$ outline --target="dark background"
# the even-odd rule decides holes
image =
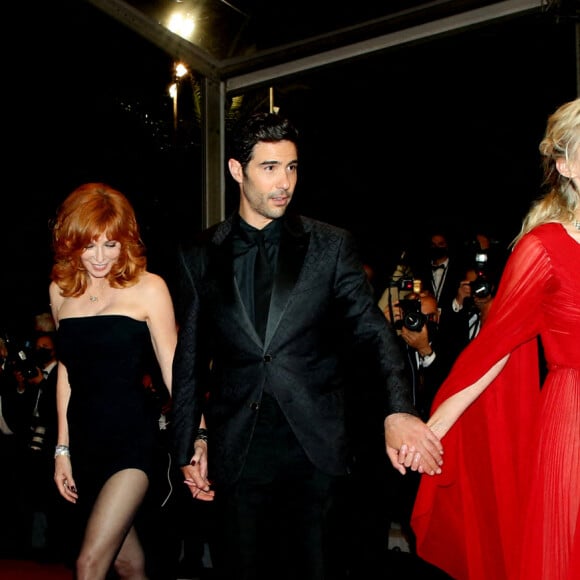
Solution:
[[[275,85],[275,104],[300,127],[304,141],[300,161],[300,178],[293,206],[303,213],[350,229],[358,238],[363,256],[380,276],[389,273],[401,251],[413,248],[433,223],[445,223],[463,240],[479,227],[489,230],[502,246],[507,248],[532,200],[540,194],[540,160],[537,147],[549,112],[577,95],[575,22],[537,13],[500,22],[311,72]],[[50,262],[50,221],[59,203],[80,183],[91,180],[105,181],[125,192],[136,207],[152,269],[173,282],[173,258],[177,244],[194,236],[201,227],[201,141],[191,102],[180,101],[180,131],[174,135],[172,103],[166,91],[171,81],[173,59],[86,2],[65,0],[56,7],[43,3],[14,7],[13,23],[26,16],[27,26],[17,30],[18,41],[11,43],[5,70],[4,183],[0,213],[3,271],[0,283],[0,327],[18,325],[33,312],[47,309]],[[268,89],[248,92],[245,108],[268,108]]]

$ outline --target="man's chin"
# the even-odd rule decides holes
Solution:
[[[279,206],[275,208],[269,208],[268,215],[267,217],[271,219],[278,219],[282,217],[285,213],[287,209],[288,205],[289,204],[287,204],[283,206]]]

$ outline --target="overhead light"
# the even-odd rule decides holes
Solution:
[[[194,18],[189,14],[184,15],[182,12],[175,12],[170,16],[167,27],[170,31],[188,40],[190,40],[193,35],[195,24]]]

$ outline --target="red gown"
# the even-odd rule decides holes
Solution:
[[[443,439],[445,450],[443,472],[440,476],[422,476],[412,516],[418,555],[458,580],[579,580],[580,573],[580,246],[560,224],[551,223],[537,227],[519,241],[508,260],[488,318],[477,338],[462,352],[434,400],[433,409],[450,396],[476,381],[495,363],[510,353],[509,361],[499,375],[464,413]],[[541,337],[548,371],[542,387],[540,383],[537,336]]]

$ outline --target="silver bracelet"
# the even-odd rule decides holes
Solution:
[[[64,445],[57,445],[55,448],[54,456],[55,458],[59,456],[65,456],[70,457],[70,451],[68,446]]]

